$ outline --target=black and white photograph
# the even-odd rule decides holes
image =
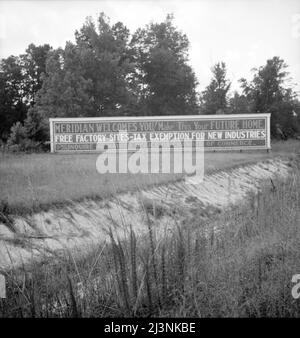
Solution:
[[[97,318],[100,324],[98,334],[119,336],[181,334],[198,336],[207,319],[300,318],[300,0],[143,0],[0,0],[0,327],[6,318]]]

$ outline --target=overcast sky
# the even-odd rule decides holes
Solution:
[[[58,1],[42,0],[29,1],[23,0],[6,1],[0,0],[0,58],[21,54],[31,42],[38,44],[49,43],[53,48],[64,47],[66,40],[74,41],[74,31],[80,28],[87,16],[96,17],[98,13],[103,12],[111,18],[111,24],[121,20],[132,32],[152,21],[157,22],[163,21],[168,13],[174,13],[174,22],[178,29],[187,34],[190,42],[190,64],[196,73],[199,84],[199,89],[203,90],[210,80],[211,75],[210,68],[218,61],[226,61],[229,79],[233,82],[232,89],[238,89],[237,80],[242,77],[251,78],[251,69],[263,65],[267,59],[276,55],[284,59],[289,66],[289,70],[297,85],[296,89],[300,94],[300,0],[215,0],[205,1],[188,0],[182,1],[170,0],[164,1],[104,0],[84,1],[62,0]]]

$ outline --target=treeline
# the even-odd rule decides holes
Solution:
[[[151,23],[131,34],[122,22],[111,25],[109,19],[102,12],[95,23],[91,18],[87,18],[81,29],[75,32],[75,43],[67,42],[64,48],[54,49],[47,44],[38,47],[31,43],[24,54],[2,59],[0,65],[0,138],[2,142],[22,150],[42,146],[49,138],[48,117],[126,116],[211,114],[222,113],[272,113],[272,135],[286,138],[296,136],[299,131],[300,105],[295,92],[288,85],[287,65],[278,57],[268,60],[266,64],[255,71],[252,80],[248,83],[245,79],[241,79],[241,95],[237,92],[230,96],[230,82],[226,74],[226,65],[222,62],[216,64],[212,69],[212,81],[202,93],[197,92],[197,80],[188,58],[189,42],[187,36],[174,27],[172,15],[168,15],[163,23]]]

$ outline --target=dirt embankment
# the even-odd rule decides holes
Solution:
[[[8,223],[0,223],[0,268],[5,269],[15,267],[46,254],[50,255],[67,249],[76,254],[86,253],[100,242],[108,239],[108,229],[112,228],[119,236],[126,235],[131,225],[136,234],[141,234],[147,230],[147,217],[157,225],[157,232],[174,227],[175,223],[191,214],[196,210],[200,218],[207,219],[232,205],[236,205],[243,202],[249,193],[257,193],[265,183],[271,185],[274,179],[282,180],[287,177],[290,169],[289,161],[279,158],[232,169],[228,171],[221,171],[205,176],[203,181],[196,177],[134,193],[121,194],[105,201],[87,201],[70,205],[63,208],[38,213],[25,217],[15,217]]]

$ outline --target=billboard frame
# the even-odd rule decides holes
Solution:
[[[108,122],[121,121],[119,122],[142,121],[157,121],[162,120],[185,121],[197,119],[199,120],[238,119],[265,118],[266,120],[265,131],[266,129],[266,145],[262,146],[254,146],[232,147],[207,147],[205,151],[225,151],[232,150],[230,151],[251,150],[271,150],[270,129],[270,113],[258,114],[240,114],[196,115],[178,115],[156,116],[136,116],[92,117],[84,117],[56,118],[49,118],[50,130],[50,149],[51,153],[97,153],[97,150],[80,150],[76,151],[70,150],[61,150],[58,152],[55,151],[54,132],[54,127],[55,123],[66,122],[87,122],[91,121]]]

